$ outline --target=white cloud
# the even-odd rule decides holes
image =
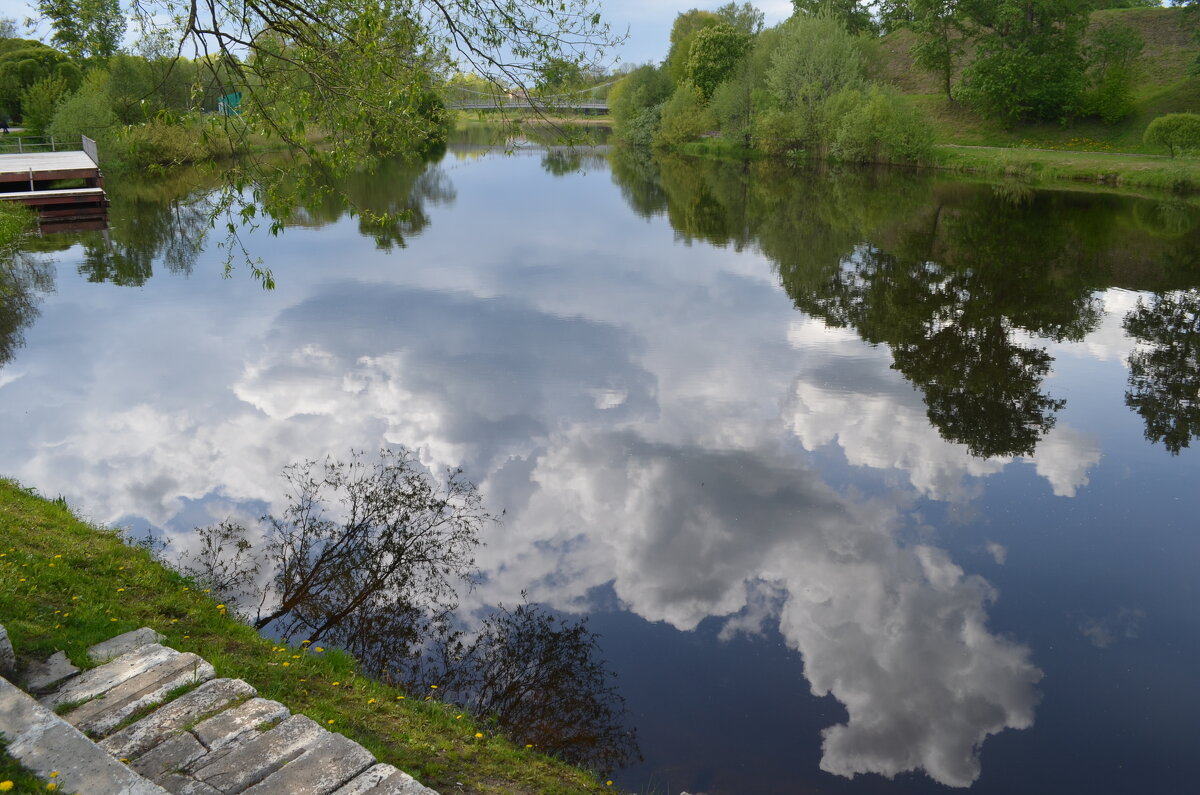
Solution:
[[[804,658],[804,673],[816,695],[830,694],[847,706],[849,721],[826,730],[822,768],[843,776],[923,770],[945,785],[967,786],[979,775],[979,747],[988,734],[1031,725],[1041,673],[1030,661],[1028,649],[987,630],[987,606],[997,595],[983,579],[966,575],[944,552],[929,546],[906,547],[896,542],[897,512],[886,504],[853,501],[825,486],[816,475],[763,451],[720,451],[649,443],[631,433],[575,433],[555,438],[529,473],[536,487],[526,509],[509,518],[504,544],[485,550],[482,563],[492,575],[476,598],[484,603],[529,582],[530,598],[575,610],[589,589],[609,582],[624,605],[640,616],[687,630],[711,616],[733,616],[723,634],[757,630],[776,608],[781,633]]]

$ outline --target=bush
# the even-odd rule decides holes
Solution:
[[[661,124],[655,143],[661,146],[671,147],[691,140],[712,128],[712,119],[705,106],[704,99],[699,89],[686,82],[678,87],[673,95],[663,106]]]
[[[48,132],[56,138],[64,140],[75,140],[81,135],[86,135],[99,143],[102,150],[108,150],[113,140],[119,123],[112,109],[105,88],[105,74],[99,70],[90,74],[79,89],[59,104],[48,127]]]
[[[23,122],[25,127],[41,132],[46,131],[60,103],[64,99],[68,89],[66,81],[59,77],[44,77],[31,84],[22,94]]]
[[[919,163],[931,161],[934,148],[934,131],[918,111],[893,92],[878,86],[872,86],[867,93],[849,92],[830,98],[829,118],[838,119],[831,143],[831,154],[835,159],[866,163]]]
[[[197,126],[183,123],[172,123],[157,117],[143,124],[128,127],[119,137],[120,157],[124,164],[135,168],[176,165],[203,160],[212,154]]]
[[[1200,114],[1188,113],[1179,113],[1160,116],[1152,121],[1145,131],[1143,140],[1148,146],[1164,146],[1172,158],[1179,154],[1194,151],[1200,151]]]

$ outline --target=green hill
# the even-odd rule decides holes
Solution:
[[[1177,112],[1200,112],[1200,76],[1190,72],[1200,53],[1200,44],[1194,34],[1200,15],[1175,7],[1101,10],[1092,14],[1091,28],[1114,21],[1136,28],[1146,43],[1138,62],[1135,89],[1136,110],[1131,116],[1111,126],[1097,119],[1080,119],[1066,126],[1049,123],[1021,124],[1008,129],[946,99],[935,74],[922,70],[913,61],[911,50],[918,38],[908,29],[900,29],[880,39],[874,46],[874,69],[877,77],[907,96],[926,113],[937,129],[939,142],[972,145],[1006,146],[1023,145],[1038,148],[1100,151],[1150,152],[1141,142],[1145,127],[1158,115]],[[963,65],[972,57],[968,51]]]

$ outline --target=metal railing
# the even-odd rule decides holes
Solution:
[[[8,154],[19,153],[29,153],[88,150],[82,140],[67,140],[57,139],[53,136],[18,135],[0,135],[0,153]],[[93,149],[95,144],[92,142]]]

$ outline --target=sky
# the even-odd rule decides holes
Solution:
[[[715,9],[724,3],[717,0],[700,0],[690,3],[685,0],[604,0],[602,13],[604,19],[610,23],[614,31],[628,30],[629,38],[617,54],[622,63],[660,62],[665,56],[668,46],[670,28],[677,14],[692,8]],[[36,16],[35,3],[18,0],[0,0],[0,17],[16,18],[20,24],[27,18]],[[791,0],[770,0],[754,4],[765,13],[767,26],[777,24],[791,13]],[[49,35],[49,27],[41,24],[29,37],[47,39]]]

